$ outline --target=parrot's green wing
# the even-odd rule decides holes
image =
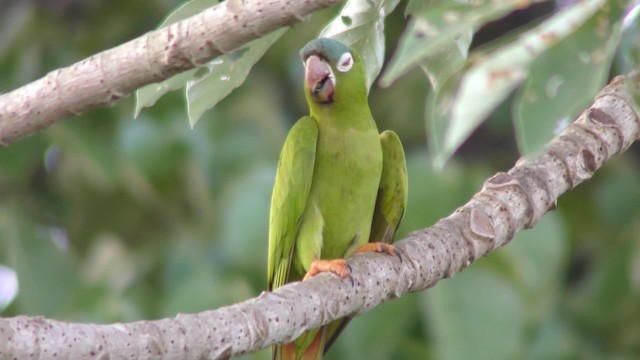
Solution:
[[[408,184],[405,155],[401,142],[395,132],[388,130],[380,134],[383,156],[383,167],[372,224],[370,238],[369,242],[382,242],[389,243],[393,241],[393,238],[404,214],[408,197]]]
[[[369,242],[383,242],[388,243],[392,242],[396,231],[403,217],[408,198],[408,183],[405,154],[400,140],[395,132],[387,129],[380,136],[383,158],[383,166],[370,235]],[[347,317],[330,323],[327,331],[328,339],[325,349],[325,353],[352,318]]]
[[[304,211],[308,198],[312,182],[316,152],[316,146],[318,135],[318,127],[316,121],[309,117],[303,117],[294,125],[286,139],[279,161],[275,183],[272,196],[270,218],[268,266],[268,289],[272,290],[285,284],[288,278],[300,219]]]

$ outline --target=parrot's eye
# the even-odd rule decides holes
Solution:
[[[349,71],[352,67],[354,62],[353,60],[353,56],[348,52],[344,52],[346,53],[342,54],[337,64],[337,69],[341,72],[345,72]]]

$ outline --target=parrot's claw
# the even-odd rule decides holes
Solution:
[[[397,256],[400,262],[404,261],[403,260],[402,256],[400,251],[392,245],[387,243],[377,242],[371,242],[363,245],[357,248],[354,252],[354,254],[361,253],[371,252],[382,253],[392,256]]]
[[[330,272],[335,274],[339,276],[343,279],[347,279],[353,284],[353,280],[351,277],[351,266],[343,259],[333,259],[331,260],[317,259],[312,262],[308,271],[302,280],[305,281],[315,276],[320,273],[325,272]]]

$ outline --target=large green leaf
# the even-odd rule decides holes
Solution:
[[[163,271],[162,277],[163,281],[164,298],[162,316],[169,316],[182,312],[197,312],[235,303],[252,296],[248,282],[237,273],[231,272],[225,273],[224,267],[220,266],[222,262],[212,258],[206,250],[204,244],[194,241],[190,230],[186,227],[182,235],[182,241],[171,243],[164,252]]]
[[[137,118],[143,108],[151,106],[155,104],[157,100],[165,94],[171,91],[176,90],[185,86],[186,82],[194,77],[198,69],[192,69],[175,75],[168,79],[158,83],[150,84],[141,88],[136,91],[136,102],[134,116]],[[218,3],[218,0],[192,0],[183,4],[170,14],[167,17],[159,26],[159,28],[180,21],[196,14]]]
[[[447,80],[452,76],[460,71],[464,66],[466,62],[468,50],[472,40],[473,34],[470,29],[463,33],[450,44],[437,53],[422,61],[420,66],[427,76],[435,93],[439,93]]]
[[[528,79],[516,98],[514,104],[514,121],[520,151],[525,154],[533,154],[541,150],[542,146],[566,127],[581,110],[590,102],[606,81],[615,50],[620,38],[621,15],[624,9],[620,1],[610,0],[608,6],[604,6],[592,15],[573,33],[552,47],[533,62],[530,69]]]
[[[79,289],[78,272],[67,248],[68,244],[64,233],[58,229],[39,225],[30,220],[25,214],[21,206],[9,203],[0,208],[0,229],[3,229],[0,245],[5,251],[2,257],[3,263],[14,269],[18,277],[19,291],[15,300],[21,315],[61,316],[65,310],[69,310],[69,305]]]
[[[444,360],[453,359],[508,359],[517,358],[523,347],[526,325],[523,299],[509,283],[488,269],[475,265],[473,271],[467,270],[439,283],[436,287],[420,295],[423,300],[425,318],[424,322],[434,339],[436,358]]]
[[[322,30],[320,37],[328,37],[335,38],[355,48],[361,55],[364,61],[367,78],[367,88],[369,89],[379,73],[384,60],[385,45],[384,28],[384,20],[388,14],[392,12],[400,0],[349,0],[337,17]]]
[[[137,117],[144,107],[152,106],[159,98],[168,92],[185,87],[190,124],[193,127],[204,112],[210,109],[244,82],[250,70],[266,51],[288,28],[282,28],[251,42],[240,48],[216,58],[199,68],[182,72],[164,81],[146,86],[136,91],[136,101],[135,116]],[[175,11],[162,23],[161,27],[189,17],[201,11],[218,3],[218,0],[192,0],[183,5]]]
[[[624,163],[620,164],[621,171],[615,176],[608,176],[603,178],[593,193],[603,225],[609,223],[613,229],[621,229],[632,223],[637,222],[640,212],[640,185],[640,169],[635,165],[635,161],[632,159],[630,163]]]
[[[637,3],[627,14],[624,19],[623,26],[623,30],[621,42],[619,49],[622,65],[621,63],[622,72],[626,73],[638,68],[640,64],[640,3]]]
[[[262,284],[266,284],[266,258],[268,242],[269,212],[271,193],[275,177],[275,168],[260,168],[249,173],[243,174],[241,178],[236,179],[230,185],[221,201],[221,206],[224,210],[221,215],[221,228],[222,250],[226,257],[237,259],[234,267],[243,268],[260,275]]]
[[[640,68],[640,3],[636,3],[633,8],[629,10],[624,19],[622,36],[620,45],[618,49],[618,64],[622,73],[627,73]],[[640,85],[636,82],[626,82],[627,87],[627,91],[637,112],[640,112]]]
[[[436,164],[444,164],[455,151],[467,138],[471,133],[489,114],[497,106],[528,76],[531,63],[539,56],[559,41],[574,33],[579,26],[586,21],[597,11],[606,4],[606,0],[592,0],[575,4],[561,11],[535,28],[524,33],[511,43],[489,54],[477,56],[472,67],[461,75],[458,86],[452,86],[438,95],[446,104],[438,104],[438,108],[445,111],[430,110],[427,114],[427,121],[445,123],[446,130],[443,135],[443,144],[439,152],[433,155]]]
[[[526,355],[525,359],[585,359],[579,356],[581,354],[590,353],[588,359],[594,359],[601,358],[602,354],[597,354],[589,349],[584,347],[577,338],[574,329],[571,328],[572,324],[569,321],[562,318],[562,314],[554,314],[554,316],[544,323],[543,326],[536,331],[532,342]]]
[[[529,230],[518,232],[510,244],[490,257],[488,259],[504,266],[499,268],[502,277],[512,280],[512,286],[518,289],[526,300],[529,319],[536,325],[540,325],[555,310],[555,302],[559,297],[564,275],[568,264],[569,240],[565,226],[559,213],[553,212],[545,215],[535,227]]]
[[[377,307],[369,312],[353,319],[337,340],[334,346],[327,354],[327,359],[346,359],[381,360],[394,359],[394,353],[398,352],[404,339],[406,339],[417,322],[415,314],[418,297],[412,296],[407,296]],[[384,329],[379,328],[384,323]]]
[[[0,262],[0,314],[12,302],[18,293],[19,286],[18,281],[18,277],[14,269],[4,266]]]
[[[464,271],[440,283],[433,289],[421,295],[425,306],[425,322],[435,338],[436,352],[441,359],[497,359],[520,358],[525,354],[529,337],[526,330],[539,328],[550,320],[556,308],[556,302],[560,297],[563,275],[567,264],[568,240],[561,218],[556,213],[546,215],[535,228],[517,234],[512,243],[486,258],[479,260]]]
[[[187,82],[186,92],[190,125],[193,127],[204,112],[210,109],[244,82],[254,64],[261,58],[269,47],[286,32],[289,28],[280,28],[267,35],[252,41],[246,45],[230,53],[221,56],[208,63],[205,67],[208,71],[205,75]]]
[[[409,192],[407,208],[398,232],[398,238],[411,231],[429,226],[461,205],[476,191],[478,186],[487,175],[486,171],[478,170],[470,166],[464,167],[454,162],[444,171],[437,171],[430,165],[426,150],[407,152],[407,164],[409,180]],[[427,184],[421,187],[420,184]]]
[[[441,52],[449,52],[455,47],[465,58],[470,42],[470,34],[482,24],[501,17],[510,12],[523,6],[523,2],[518,0],[502,1],[495,1],[483,0],[477,1],[465,0],[461,1],[439,0],[432,0],[420,4],[413,2],[408,6],[407,11],[412,17],[399,42],[398,47],[381,80],[382,86],[388,86],[399,77],[420,64],[427,59]],[[459,41],[468,37],[469,41]]]

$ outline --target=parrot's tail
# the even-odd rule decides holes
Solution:
[[[322,327],[315,335],[313,339],[306,348],[303,353],[297,355],[297,343],[295,342],[283,345],[277,345],[273,347],[272,358],[274,360],[322,360],[325,350],[326,337],[327,333],[325,327]]]

